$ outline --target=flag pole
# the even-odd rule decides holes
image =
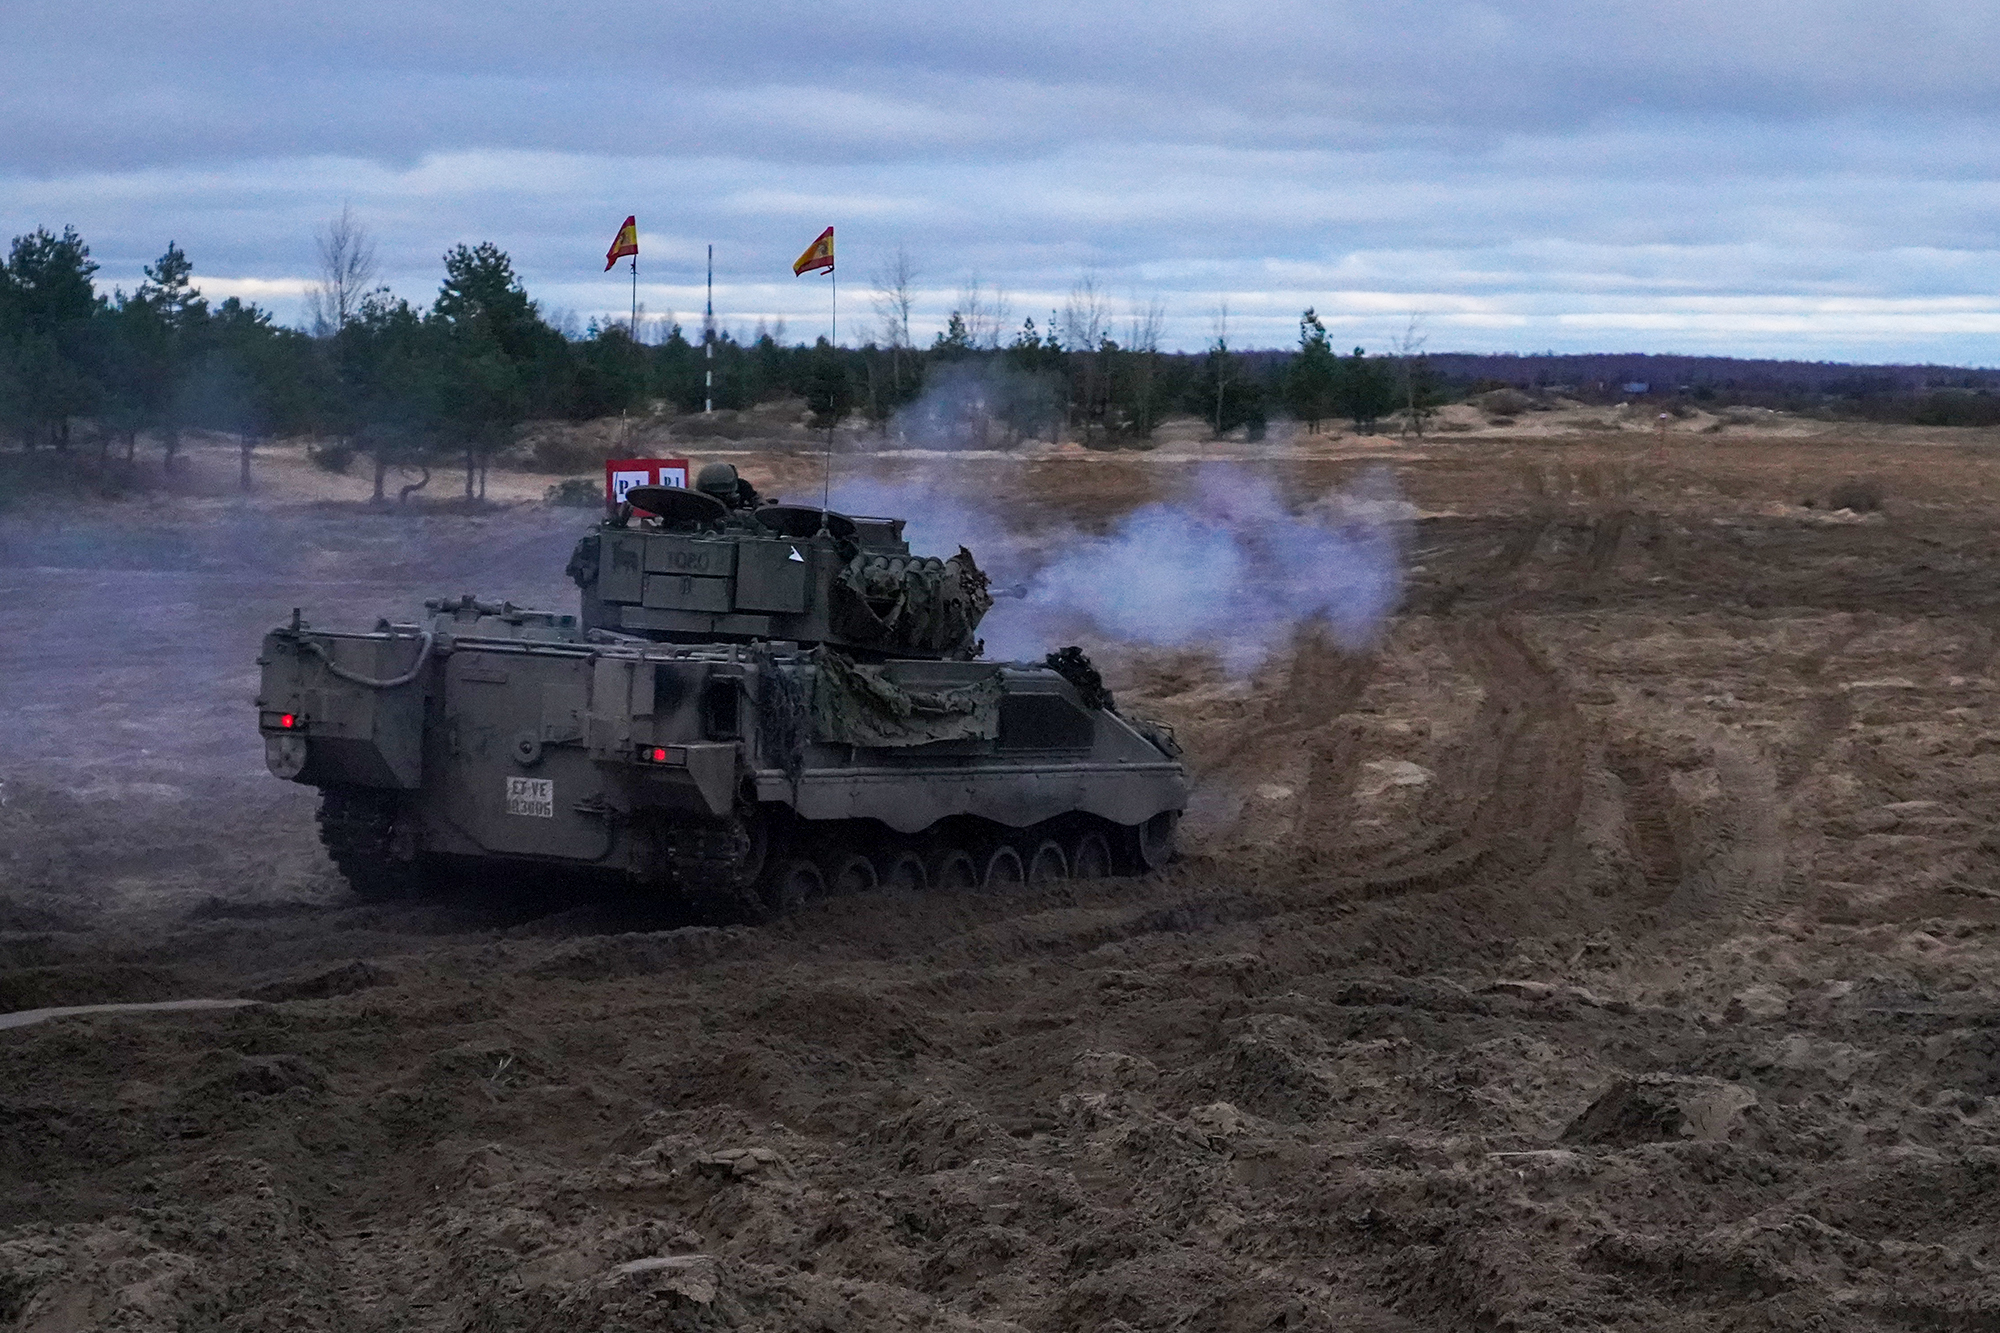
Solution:
[[[632,312],[630,330],[633,342],[637,344],[638,336],[636,322],[636,266],[637,256],[635,252],[631,257],[630,262],[632,281]]]
[[[829,412],[823,472],[822,528],[827,525],[826,513],[830,505],[831,448],[836,414]],[[838,370],[837,301],[837,260],[828,266],[831,283],[831,323],[833,364]]]

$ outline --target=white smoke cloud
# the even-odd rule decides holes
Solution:
[[[1043,435],[1060,416],[1059,387],[1048,378],[1022,373],[994,360],[947,363],[934,368],[919,399],[895,412],[889,433],[907,446],[935,449],[974,450],[1017,446],[1025,437]]]
[[[1105,536],[1069,542],[1029,579],[1019,618],[1040,631],[1076,624],[1101,636],[1146,645],[1213,648],[1233,671],[1250,670],[1306,623],[1321,622],[1344,648],[1367,647],[1400,598],[1403,578],[1402,533],[1404,505],[1386,469],[1367,473],[1349,492],[1332,492],[1297,512],[1289,509],[1270,480],[1240,468],[1217,465],[1201,469],[1189,496],[1179,502],[1148,505],[1127,515]]]
[[[905,516],[912,550],[947,555],[962,543],[972,549],[1002,595],[981,627],[991,657],[1029,659],[1079,638],[1214,651],[1234,674],[1252,670],[1302,626],[1317,622],[1343,647],[1357,651],[1371,643],[1401,599],[1404,577],[1404,532],[1410,510],[1387,469],[1372,469],[1352,484],[1293,509],[1269,478],[1245,468],[1220,464],[1201,467],[1184,497],[1134,509],[1101,536],[1068,529],[1030,534],[1007,522],[998,508],[922,486],[895,486],[859,481],[841,487],[837,505],[856,511]]]

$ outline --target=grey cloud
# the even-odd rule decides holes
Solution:
[[[1103,5],[663,5],[614,0],[592,6],[219,3],[171,7],[100,3],[23,16],[0,58],[0,115],[11,128],[0,157],[19,171],[323,152],[406,163],[428,152],[497,146],[591,150],[622,135],[769,162],[808,152],[1034,151],[1081,136],[1118,142],[1202,141],[1235,147],[1441,131],[1474,145],[1505,133],[1576,129],[1634,109],[1668,115],[1729,113],[1783,123],[1851,112],[1991,112],[1999,86],[1989,56],[2000,44],[2000,15],[1941,3],[1899,4],[1891,20],[1878,6],[1764,3],[1279,4],[1234,9],[1194,3]]]
[[[929,273],[925,311],[940,320],[957,282],[974,273],[1015,293],[1015,315],[1040,318],[1086,267],[1112,291],[1165,297],[1175,341],[1200,344],[1209,306],[1228,298],[1250,342],[1290,342],[1299,306],[1317,304],[1349,335],[1379,343],[1416,309],[1431,311],[1441,346],[1600,346],[1625,327],[1654,346],[1758,338],[1991,359],[1971,315],[1941,333],[1892,312],[1758,313],[1712,304],[1713,325],[1646,332],[1641,316],[1698,319],[1669,300],[1944,297],[2000,289],[1990,223],[2000,199],[1999,13],[1964,5],[1612,0],[1122,5],[766,4],[747,8],[609,0],[590,5],[217,2],[151,5],[95,3],[11,15],[0,57],[0,226],[81,225],[113,281],[127,285],[172,236],[212,275],[278,280],[308,272],[310,229],[349,199],[379,234],[390,281],[415,299],[435,290],[439,253],[457,240],[498,240],[547,304],[587,312],[620,304],[598,272],[609,225],[636,209],[645,238],[645,299],[690,309],[704,244],[717,240],[725,295],[738,312],[786,315],[798,335],[818,328],[821,292],[783,267],[819,224],[841,224],[844,291],[901,242]]]

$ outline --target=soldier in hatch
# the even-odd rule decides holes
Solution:
[[[755,509],[760,502],[757,491],[748,481],[740,478],[734,466],[725,462],[711,462],[702,467],[697,475],[695,489],[711,496],[733,509]]]

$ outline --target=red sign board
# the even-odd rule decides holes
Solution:
[[[686,487],[689,483],[689,462],[684,459],[610,459],[605,464],[607,506],[615,506],[624,501],[627,491],[635,486],[665,486]]]

